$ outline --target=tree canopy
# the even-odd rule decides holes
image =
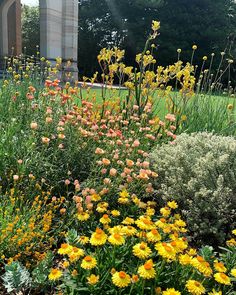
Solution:
[[[102,47],[120,46],[126,50],[126,63],[132,64],[136,53],[142,51],[152,20],[157,20],[161,21],[160,35],[157,40],[158,52],[157,59],[159,64],[166,65],[176,60],[176,49],[181,48],[183,52],[182,59],[189,60],[193,44],[198,44],[198,64],[204,55],[208,55],[213,52],[220,56],[220,52],[227,48],[232,56],[236,54],[235,49],[235,42],[236,22],[236,4],[234,0],[153,0],[149,1],[143,0],[80,0],[79,29],[79,65],[81,73],[88,74],[99,68],[96,62],[96,55]]]

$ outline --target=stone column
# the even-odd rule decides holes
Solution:
[[[22,49],[21,30],[21,5],[20,0],[0,0],[0,56],[9,55],[19,55]]]
[[[68,70],[73,71],[75,80],[77,77],[77,66],[78,34],[78,0],[40,0],[40,47],[41,55],[51,61],[55,63],[55,59],[58,57],[61,57],[63,61],[63,66],[65,65],[67,60],[71,60],[71,65]]]

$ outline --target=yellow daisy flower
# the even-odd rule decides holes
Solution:
[[[144,265],[141,265],[138,269],[138,273],[140,276],[141,277],[145,279],[150,279],[155,278],[156,274],[156,272],[154,268],[154,265],[152,259],[151,259],[147,261],[146,261]]]
[[[84,269],[89,269],[89,270],[94,268],[95,266],[96,268],[97,262],[95,258],[90,256],[86,256],[82,261],[81,266]]]
[[[168,217],[169,216],[171,212],[169,208],[168,207],[164,207],[160,209],[160,213],[165,217]]]
[[[182,294],[178,291],[177,291],[173,288],[169,288],[161,293],[163,294],[161,295],[180,295]]]
[[[95,232],[95,233],[92,234],[90,240],[91,245],[96,246],[104,245],[106,243],[107,237],[107,236],[104,231],[98,228],[97,228]]]
[[[81,236],[78,238],[78,242],[83,245],[87,244],[88,242],[89,244],[89,238],[85,236]]]
[[[155,243],[161,240],[161,236],[158,231],[157,229],[153,229],[149,232],[148,232],[146,236],[148,241],[152,243]]]
[[[125,240],[123,236],[118,233],[115,233],[113,234],[108,237],[108,241],[113,245],[121,245],[125,243]]]
[[[154,228],[154,224],[149,216],[140,216],[138,220],[135,221],[136,225],[142,230],[150,230]]]
[[[172,209],[174,209],[178,208],[178,204],[174,201],[170,201],[166,204]]]
[[[195,280],[188,280],[186,283],[186,287],[187,289],[191,294],[198,295],[204,294],[206,290],[205,289],[203,285],[199,282]]]
[[[219,273],[219,272],[215,274],[214,273],[214,277],[217,282],[221,284],[228,285],[230,285],[231,284],[230,279],[226,274],[222,273]]]
[[[126,217],[121,223],[126,225],[130,225],[134,223],[134,219],[129,217]]]
[[[170,261],[171,260],[175,260],[176,256],[176,252],[174,248],[169,244],[171,243],[157,243],[156,245],[155,243],[155,248],[158,252],[159,255],[166,259]]]
[[[132,251],[134,255],[141,259],[145,259],[149,257],[151,255],[152,251],[148,246],[147,243],[142,242],[140,243],[139,243],[133,246],[133,251]]]
[[[127,236],[133,236],[137,233],[137,229],[130,225],[126,226],[125,225],[122,229],[122,233],[126,235]]]
[[[85,221],[89,219],[90,215],[86,212],[82,212],[77,214],[77,219],[80,221]]]
[[[223,272],[223,273],[227,271],[227,270],[223,263],[221,262],[215,261],[214,263],[214,267],[217,272]]]
[[[222,291],[216,291],[214,288],[212,291],[207,294],[210,295],[222,295]]]
[[[231,275],[235,277],[236,277],[236,268],[235,268],[231,270]]]
[[[188,265],[191,264],[192,257],[187,254],[182,254],[179,256],[179,260],[180,264],[184,265]]]
[[[129,192],[128,194],[127,190],[122,190],[119,194],[120,197],[125,198],[129,197]]]
[[[99,221],[103,224],[109,224],[111,221],[111,219],[110,219],[108,214],[104,214],[102,218],[101,217]]]
[[[112,210],[111,212],[112,216],[116,217],[120,216],[120,211],[116,210]]]
[[[71,253],[71,252],[73,249],[73,247],[71,245],[67,244],[61,244],[61,246],[59,250],[58,251],[59,254],[63,255]]]
[[[121,272],[115,272],[112,276],[112,281],[114,285],[120,288],[124,288],[128,286],[131,282],[130,276],[123,271],[119,271]]]
[[[206,261],[205,261],[203,257],[199,256],[198,256],[194,258],[192,258],[191,263],[191,265],[197,269],[197,270],[203,274],[208,277],[212,275],[213,272],[211,268],[209,263]]]
[[[84,250],[76,247],[73,247],[72,252],[68,254],[69,258],[70,261],[73,262],[78,260],[79,258],[80,260],[80,257],[84,256]]]
[[[93,274],[92,274],[88,277],[87,278],[88,284],[93,285],[97,284],[99,280],[99,276],[97,276]]]
[[[53,268],[53,270],[52,268],[48,276],[49,280],[54,281],[59,279],[62,275],[62,271],[61,271],[58,269]]]

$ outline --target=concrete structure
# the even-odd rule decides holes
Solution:
[[[0,0],[0,56],[11,55],[20,55],[22,47],[21,38],[21,5],[20,0]]]
[[[77,78],[78,71],[77,70],[78,26],[78,0],[39,0],[40,8],[40,51],[42,56],[55,63],[56,58],[61,57],[64,64],[69,60],[71,61],[70,68],[64,70],[74,72],[74,78]],[[21,52],[22,47],[21,42],[21,7],[20,0],[0,0],[0,56],[19,55]]]
[[[49,61],[55,62],[56,57],[61,57],[64,64],[69,60],[72,62],[69,68],[65,68],[64,71],[70,71],[74,73],[74,77],[76,80],[78,73],[77,66],[77,62],[78,34],[78,0],[40,0],[40,51],[42,56],[46,57]]]

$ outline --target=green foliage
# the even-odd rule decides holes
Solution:
[[[198,44],[199,51],[195,59],[195,64],[200,64],[201,58],[213,52],[218,53],[227,47],[231,58],[235,57],[236,53],[234,49],[235,13],[235,9],[236,3],[232,0],[218,0],[214,1],[208,0],[195,0],[191,1],[185,0],[166,0],[162,1],[156,0],[151,1],[141,0],[131,1],[123,0],[119,1],[93,0],[82,0],[80,4],[79,29],[79,63],[82,73],[87,75],[92,73],[96,65],[96,53],[103,47],[120,46],[126,50],[126,63],[131,65],[136,53],[142,51],[149,28],[153,19],[157,19],[161,21],[161,34],[157,44],[159,49],[157,58],[159,64],[166,65],[173,63],[176,59],[176,49],[181,47],[184,52],[184,61],[189,60],[191,55],[191,48],[194,43]],[[97,65],[96,69],[100,69]],[[235,75],[233,71],[231,75]]]
[[[18,292],[23,291],[27,289],[31,286],[32,278],[31,280],[30,274],[26,268],[19,263],[20,262],[15,261],[10,264],[5,266],[5,274],[2,276],[3,282],[4,287],[6,288],[8,293],[13,292],[13,291]]]
[[[48,278],[48,275],[53,262],[53,257],[54,259],[52,252],[48,252],[46,257],[40,262],[39,263],[36,268],[32,271],[32,275],[33,283],[34,288],[45,287],[46,287]]]
[[[236,139],[229,137],[223,137],[205,133],[198,133],[191,135],[183,134],[177,137],[176,141],[172,145],[168,144],[162,146],[158,146],[151,155],[152,168],[158,172],[159,176],[154,184],[156,191],[156,200],[177,199],[182,213],[185,217],[189,226],[190,234],[193,238],[194,242],[198,244],[202,242],[214,246],[218,245],[223,243],[230,230],[235,227],[236,189]]]
[[[37,50],[37,46],[39,46],[40,42],[40,33],[39,35],[40,30],[39,11],[39,7],[33,7],[25,5],[24,4],[22,11],[22,35],[23,45],[22,43],[24,50],[22,51],[28,55],[35,55]]]
[[[212,132],[222,135],[236,135],[236,124],[235,99],[233,96],[232,98],[225,96],[216,96],[200,94],[194,94],[183,108],[181,113],[186,116],[186,120],[183,122],[179,132],[185,132],[189,133],[198,132],[205,132],[203,131]]]

